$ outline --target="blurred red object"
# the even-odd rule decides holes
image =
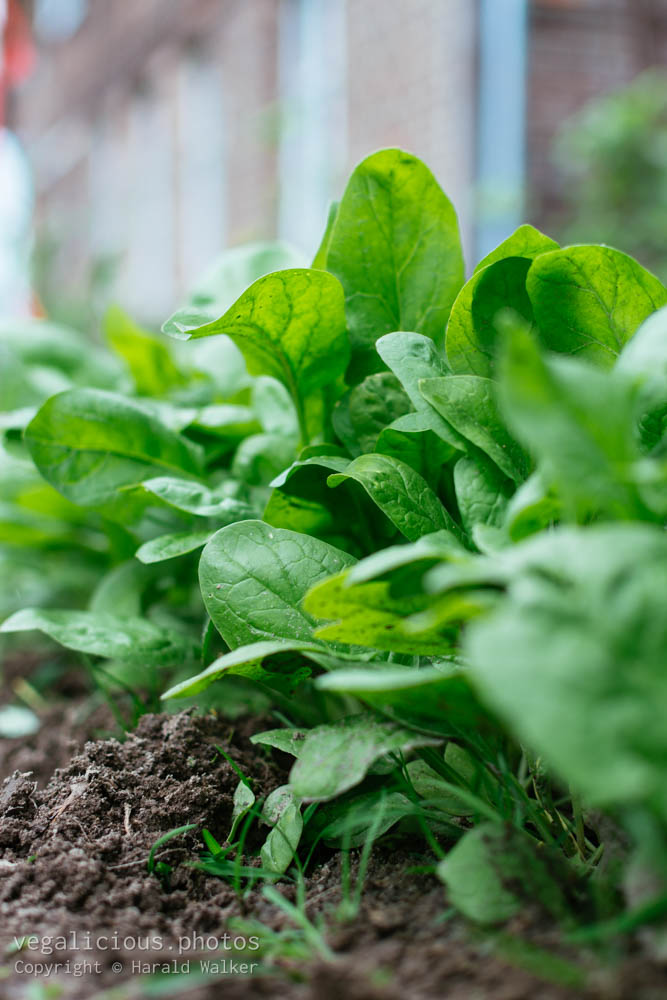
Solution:
[[[6,98],[8,91],[27,77],[33,69],[36,59],[36,52],[32,37],[30,22],[19,0],[0,0],[0,17],[4,23],[2,42],[2,57],[0,67],[0,124],[4,123]]]

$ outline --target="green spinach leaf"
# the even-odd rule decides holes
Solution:
[[[378,368],[378,359],[373,348],[379,335],[396,330],[411,330],[441,342],[450,308],[463,281],[464,269],[457,219],[453,207],[426,166],[414,156],[397,149],[387,149],[374,154],[362,161],[353,173],[339,205],[327,252],[327,269],[341,280],[345,293],[345,301],[354,361],[354,381]]]
[[[626,343],[649,315],[667,303],[667,290],[660,281],[631,258],[617,250],[605,246],[581,245],[543,254],[535,260],[528,274],[527,287],[542,343],[552,350],[584,357],[604,368],[610,368]]]
[[[325,577],[339,572],[354,562],[352,557],[320,540],[304,534],[272,527],[260,521],[250,520],[230,525],[217,532],[205,547],[200,564],[200,583],[205,605],[212,620],[227,643],[232,648],[263,639],[311,640],[316,622],[301,606],[302,600],[309,588]]]

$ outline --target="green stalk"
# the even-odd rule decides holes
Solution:
[[[310,439],[308,430],[304,404],[298,391],[295,386],[292,395],[295,407],[298,422],[300,437],[300,447],[303,448],[310,444]]]

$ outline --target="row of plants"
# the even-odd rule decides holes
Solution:
[[[604,936],[660,919],[667,910],[667,669],[667,435],[667,288],[633,259],[604,245],[560,246],[531,226],[522,226],[479,264],[466,282],[456,213],[425,164],[400,150],[385,150],[368,157],[354,171],[309,268],[281,245],[251,246],[225,254],[156,337],[115,308],[106,315],[106,346],[93,349],[72,331],[44,323],[4,326],[0,500],[5,634],[37,630],[81,656],[110,695],[128,690],[138,712],[154,706],[157,693],[170,710],[190,703],[273,711],[278,725],[253,740],[294,756],[289,782],[258,804],[248,775],[238,781],[233,830],[207,832],[202,864],[221,875],[238,866],[249,824],[260,818],[271,828],[261,852],[261,873],[274,877],[307,860],[318,844],[353,847],[386,835],[419,834],[434,853],[452,905],[472,920],[493,925],[535,900],[574,933]]]

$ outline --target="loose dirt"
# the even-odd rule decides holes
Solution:
[[[277,759],[248,741],[252,732],[276,724],[266,720],[233,724],[219,717],[183,714],[143,716],[135,732],[121,742],[115,739],[89,741],[43,785],[31,774],[15,770],[0,788],[0,945],[3,950],[0,989],[1,1000],[25,997],[34,986],[60,983],[66,1000],[105,996],[114,987],[114,999],[175,995],[195,1000],[213,1000],[222,991],[230,1000],[283,996],[291,1000],[327,1000],[345,994],[348,1000],[566,1000],[573,997],[656,1000],[667,995],[667,972],[629,958],[614,974],[603,974],[578,956],[590,983],[568,986],[572,966],[545,961],[543,953],[558,945],[557,935],[527,913],[502,938],[478,937],[447,912],[443,889],[431,875],[413,871],[432,860],[403,847],[376,849],[369,864],[360,910],[354,919],[344,924],[334,916],[342,898],[340,856],[332,852],[319,855],[306,877],[307,913],[331,953],[327,958],[317,954],[282,911],[263,896],[259,886],[241,898],[228,883],[188,866],[203,847],[200,831],[205,825],[222,843],[228,831],[238,773],[217,746],[253,781],[257,795],[264,795],[285,781],[289,759]],[[160,836],[190,822],[198,828],[166,842],[156,853],[156,860],[172,868],[169,879],[147,872],[147,855]],[[38,774],[49,771],[38,742],[30,750]],[[282,881],[276,886],[287,900],[295,901],[295,884]],[[521,939],[525,942],[510,961],[502,950]],[[35,974],[35,965],[60,962],[59,970]],[[61,759],[56,729],[50,751],[52,762]],[[75,736],[61,724],[60,737],[70,749]],[[132,977],[133,964],[144,973],[150,964],[152,976]],[[189,962],[189,979],[178,976],[183,962]],[[15,939],[32,935],[19,952]],[[245,962],[249,974],[236,976]],[[353,882],[358,857],[352,859]]]

